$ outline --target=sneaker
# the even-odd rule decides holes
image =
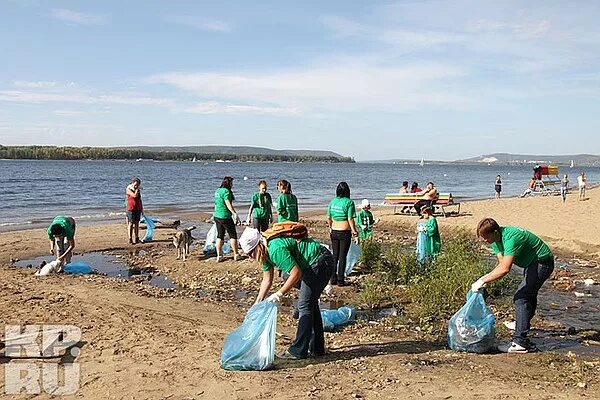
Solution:
[[[516,322],[514,321],[504,321],[504,326],[508,329],[513,331],[516,330]]]
[[[529,353],[538,351],[537,347],[534,346],[536,345],[531,344],[530,346],[524,347],[514,342],[510,342],[512,343],[497,346],[500,352],[509,353]]]
[[[296,356],[289,352],[289,350],[285,350],[285,351],[278,353],[276,353],[276,357],[280,359],[287,360],[294,360],[301,359],[301,357]]]

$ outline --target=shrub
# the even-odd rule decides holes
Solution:
[[[380,243],[373,239],[365,240],[360,243],[362,251],[361,259],[359,260],[360,264],[367,268],[371,268],[375,267],[381,258],[381,247]]]
[[[409,284],[413,279],[424,271],[424,267],[418,263],[415,252],[398,246],[396,245],[389,248],[381,258],[375,269],[383,274],[388,283],[403,285]]]
[[[380,308],[388,304],[393,301],[392,294],[392,286],[384,282],[380,274],[376,274],[367,277],[364,279],[363,286],[360,293],[360,299],[363,304],[370,308]]]

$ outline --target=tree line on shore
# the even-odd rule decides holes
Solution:
[[[353,163],[354,159],[350,157],[320,156],[314,155],[238,154],[213,154],[171,151],[150,151],[125,148],[79,147],[35,146],[0,146],[0,159],[60,160],[126,160],[149,159],[161,161],[211,161],[221,160],[226,161],[255,162],[316,162],[339,163]]]

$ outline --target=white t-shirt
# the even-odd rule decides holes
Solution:
[[[586,183],[583,176],[580,175],[577,177],[578,181],[578,185],[579,187],[583,187],[586,186]]]

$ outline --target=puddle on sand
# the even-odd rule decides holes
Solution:
[[[600,285],[585,286],[582,284],[578,284],[574,291],[563,292],[543,287],[538,296],[538,309],[541,315],[549,319],[560,323],[567,328],[574,328],[578,330],[600,330]],[[576,297],[575,292],[583,293],[585,297]]]
[[[155,287],[167,289],[178,289],[177,285],[165,276],[155,274],[153,268],[152,270],[141,268],[130,268],[124,263],[124,259],[120,258],[115,255],[96,252],[92,252],[79,255],[73,257],[73,261],[81,261],[91,266],[95,273],[126,280],[139,280]],[[55,258],[49,254],[48,256],[42,256],[31,259],[19,261],[13,264],[18,267],[31,268],[37,269],[42,262],[52,262]],[[140,255],[142,250],[137,253]]]

